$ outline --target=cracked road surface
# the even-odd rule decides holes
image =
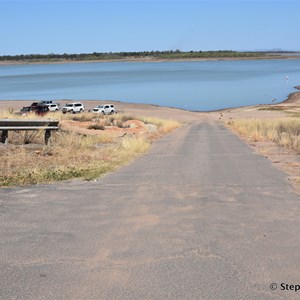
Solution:
[[[285,174],[275,169],[267,159],[256,154],[237,137],[221,125],[204,120],[187,125],[155,143],[150,151],[131,164],[95,182],[74,181],[55,184],[5,189],[0,190],[0,250],[0,299],[239,299],[299,299],[300,292],[280,291],[280,283],[300,284],[300,239],[299,235],[300,221],[299,198],[287,182]],[[279,286],[275,292],[269,287],[274,282]]]

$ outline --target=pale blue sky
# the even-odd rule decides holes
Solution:
[[[30,1],[25,0],[13,1],[0,0],[0,55],[8,55],[38,53],[77,53],[164,50],[174,50],[179,49],[183,51],[198,50],[251,50],[281,48],[287,50],[300,50],[300,41],[299,37],[300,27],[299,17],[300,1],[296,0],[243,0],[235,1],[221,0],[199,1],[177,0],[154,0],[150,1],[144,0],[134,1],[122,0],[118,1],[88,0],[83,1],[79,0],[53,1],[42,0]]]

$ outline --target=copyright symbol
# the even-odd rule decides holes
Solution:
[[[270,289],[274,291],[277,289],[277,284],[275,283],[271,283],[270,285]]]

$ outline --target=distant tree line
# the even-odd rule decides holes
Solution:
[[[74,61],[103,60],[126,59],[141,59],[145,58],[162,59],[176,59],[209,58],[247,58],[264,57],[272,52],[241,52],[229,50],[209,51],[193,51],[185,52],[178,50],[169,50],[167,51],[154,51],[132,52],[110,52],[106,53],[96,52],[91,53],[71,54],[63,53],[65,54],[56,54],[52,53],[48,54],[37,54],[15,55],[6,55],[0,56],[0,61],[29,61],[27,62],[52,61],[69,60]]]

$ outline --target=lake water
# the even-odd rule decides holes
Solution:
[[[0,66],[0,100],[58,100],[63,99],[86,100],[92,99],[107,100],[117,100],[135,103],[145,103],[182,108],[190,110],[211,110],[245,105],[264,104],[271,103],[275,97],[277,102],[284,100],[292,92],[296,91],[293,87],[300,84],[300,59],[283,59],[279,60],[220,61],[178,62],[114,62],[92,63],[45,64]]]

